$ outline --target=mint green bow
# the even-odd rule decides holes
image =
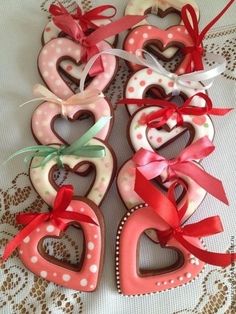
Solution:
[[[70,145],[66,146],[67,145],[62,145],[59,147],[46,146],[44,145],[31,146],[21,149],[17,151],[8,158],[4,163],[5,163],[17,156],[26,153],[31,152],[35,152],[23,160],[27,163],[31,158],[36,157],[44,157],[40,163],[33,168],[40,167],[44,167],[46,163],[55,158],[57,163],[59,167],[63,167],[63,164],[61,160],[61,156],[70,155],[85,157],[100,158],[105,156],[106,152],[104,146],[100,145],[88,145],[88,143],[107,123],[112,117],[102,117],[83,135],[79,139],[75,141]]]

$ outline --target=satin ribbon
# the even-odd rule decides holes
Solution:
[[[55,158],[57,163],[59,167],[64,167],[60,157],[71,155],[82,157],[95,158],[100,158],[104,157],[106,153],[104,146],[100,145],[88,145],[88,142],[106,125],[108,121],[112,117],[102,117],[84,134],[78,139],[68,146],[64,145],[57,147],[41,145],[32,146],[21,149],[17,151],[8,158],[4,163],[4,164],[15,157],[19,155],[31,152],[34,153],[25,158],[25,162],[34,157],[42,157],[42,159],[38,165],[33,167],[34,168],[40,167],[44,167],[47,163]]]
[[[39,224],[49,221],[53,222],[61,231],[64,231],[68,225],[64,220],[72,220],[75,222],[79,222],[88,223],[92,224],[97,225],[97,223],[87,215],[71,211],[66,211],[72,200],[73,194],[73,185],[65,185],[60,187],[57,193],[52,210],[50,212],[42,213],[21,213],[16,216],[17,223],[26,226],[6,245],[3,255],[2,260],[6,261],[13,252],[22,242],[25,238],[29,235],[37,228]]]
[[[209,193],[224,203],[228,205],[228,201],[222,182],[218,179],[201,169],[194,161],[199,159],[203,159],[209,155],[214,151],[215,147],[206,135],[187,147],[175,158],[168,160],[164,157],[160,155],[155,152],[149,151],[142,148],[134,155],[132,159],[137,166],[137,169],[149,180],[150,180],[159,176],[166,170],[167,174],[165,181],[177,177],[179,172],[186,176],[189,177]]]
[[[172,95],[178,95],[180,91],[181,87],[192,89],[194,88],[188,83],[200,82],[204,82],[206,86],[202,85],[201,88],[203,90],[209,89],[212,85],[215,78],[225,71],[226,67],[226,61],[224,57],[210,53],[205,53],[208,60],[216,64],[208,69],[191,73],[180,75],[173,73],[167,71],[151,54],[146,51],[142,49],[137,49],[136,54],[132,54],[123,50],[119,49],[108,49],[103,51],[102,51],[92,57],[87,63],[82,73],[80,81],[80,90],[83,91],[84,90],[85,82],[87,76],[90,72],[90,70],[96,62],[98,58],[105,54],[116,56],[125,60],[129,62],[144,66],[151,69],[155,72],[164,76],[173,81],[174,82]]]
[[[153,99],[147,98],[141,99],[125,98],[118,101],[118,104],[127,104],[125,105],[134,104],[139,106],[146,105],[153,105],[163,108],[149,114],[145,118],[145,124],[150,128],[160,128],[167,123],[170,118],[176,113],[176,126],[183,126],[184,122],[183,115],[190,115],[201,116],[206,114],[213,115],[222,116],[226,114],[234,108],[213,108],[213,104],[209,96],[201,92],[199,92],[189,98],[180,106],[172,102],[164,100]],[[205,107],[199,107],[191,104],[191,103],[196,96],[205,100]]]
[[[144,202],[150,205],[157,215],[166,222],[169,227],[165,230],[161,231],[157,231],[158,238],[162,246],[164,246],[173,238],[192,254],[205,263],[217,266],[225,267],[236,261],[236,254],[219,253],[206,251],[192,244],[191,238],[196,238],[210,236],[218,233],[223,232],[223,227],[219,216],[215,216],[207,218],[197,223],[189,224],[185,226],[181,226],[181,220],[185,213],[187,206],[179,211],[175,205],[149,181],[145,177],[139,170],[136,170],[136,175],[134,191],[142,198]]]
[[[74,20],[72,16],[68,15],[60,15],[58,16],[54,16],[53,19],[54,24],[73,39],[81,44],[82,50],[82,54],[81,61],[86,63],[95,55],[100,52],[99,51],[97,44],[106,39],[110,37],[118,34],[124,31],[130,29],[134,25],[138,23],[146,17],[144,16],[128,15],[123,17],[118,20],[107,25],[102,26],[97,29],[88,36],[85,35],[78,23]],[[90,67],[89,74],[91,76],[95,76],[104,71],[101,57],[96,59],[96,60],[91,68]]]
[[[67,119],[68,116],[67,111],[67,106],[86,105],[91,104],[97,102],[100,98],[104,98],[103,92],[102,94],[98,89],[92,88],[94,89],[87,89],[81,92],[71,96],[67,99],[61,99],[58,97],[47,88],[44,86],[40,84],[36,84],[33,88],[33,94],[38,97],[30,100],[20,105],[21,108],[23,106],[34,101],[48,101],[56,104],[60,106],[61,110],[61,115],[65,117]]]
[[[78,5],[74,14],[68,12],[68,10],[60,3],[57,4],[59,5],[52,4],[49,8],[49,12],[50,12],[52,16],[69,15],[73,17],[74,19],[78,21],[83,31],[84,32],[85,32],[92,29],[93,30],[97,29],[99,27],[92,21],[107,19],[109,19],[115,16],[117,11],[115,7],[112,5],[104,5],[96,7],[88,11],[83,13],[81,8]],[[112,10],[114,12],[111,14],[102,14],[102,13],[108,10]]]
[[[196,13],[194,9],[190,4],[186,4],[181,11],[181,17],[186,28],[193,41],[193,46],[188,46],[183,49],[185,54],[190,54],[191,57],[187,68],[187,72],[197,71],[204,69],[202,58],[205,51],[203,47],[203,39],[205,38],[206,34],[212,27],[225,13],[234,2],[236,0],[231,0],[217,16],[209,23],[206,26],[201,32],[199,32],[198,21]]]

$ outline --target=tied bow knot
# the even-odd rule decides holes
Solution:
[[[162,156],[155,152],[149,151],[142,148],[133,156],[133,160],[136,165],[138,170],[144,175],[146,179],[150,180],[160,176],[161,175],[165,175],[163,180],[164,182],[172,180],[174,178],[179,177],[178,173],[180,173],[188,177],[189,177],[205,190],[218,199],[228,205],[228,201],[222,182],[218,179],[206,172],[197,165],[195,161],[206,157],[214,151],[215,147],[206,135],[184,149],[175,159],[168,160]]]
[[[5,249],[3,254],[2,261],[6,261],[12,253],[22,242],[27,236],[37,228],[39,224],[44,222],[51,221],[63,232],[68,226],[67,219],[79,223],[88,223],[92,224],[97,225],[97,224],[92,218],[87,215],[78,213],[74,211],[66,211],[72,200],[73,194],[73,185],[65,185],[60,187],[57,193],[51,212],[41,213],[21,213],[17,215],[16,219],[18,224],[26,225],[7,245]]]
[[[181,224],[181,220],[187,209],[187,201],[180,210],[176,206],[169,198],[162,193],[149,181],[145,177],[137,168],[136,172],[135,185],[134,190],[153,210],[166,224],[166,230],[157,230],[157,235],[161,245],[164,246],[173,238],[183,246],[187,250],[197,258],[206,263],[213,265],[224,267],[228,266],[236,260],[236,253],[233,254],[210,252],[199,247],[192,243],[192,238],[199,238],[213,235],[224,231],[221,221],[219,216],[210,217],[196,223],[190,224],[183,226]]]
[[[185,47],[183,51],[187,54],[190,54],[189,64],[188,64],[186,72],[190,72],[199,71],[204,69],[202,58],[205,51],[203,45],[203,40],[210,29],[224,14],[234,2],[236,0],[230,0],[226,6],[223,9],[213,20],[209,22],[201,32],[199,30],[198,21],[196,13],[194,9],[190,4],[186,4],[181,11],[181,17],[186,28],[188,32],[192,39],[193,45]]]
[[[150,113],[145,116],[142,122],[144,122],[150,128],[159,128],[163,127],[174,114],[176,114],[176,126],[183,126],[184,122],[184,115],[190,115],[201,116],[207,114],[219,116],[223,116],[232,110],[234,108],[213,108],[213,104],[212,101],[208,95],[202,92],[199,92],[189,98],[180,106],[172,102],[164,100],[144,98],[145,99],[139,99],[129,98],[121,99],[117,104],[135,104],[138,106],[148,105],[150,106],[152,105],[160,107],[161,109]],[[197,101],[200,98],[205,101],[205,105],[202,107],[193,105],[192,103],[195,97]]]

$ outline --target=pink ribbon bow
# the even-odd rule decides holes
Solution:
[[[150,180],[159,176],[163,173],[163,171],[167,170],[167,179],[171,179],[175,177],[178,177],[178,173],[181,173],[189,177],[193,180],[200,186],[212,195],[224,203],[228,205],[228,201],[222,182],[218,179],[201,169],[194,161],[200,159],[205,158],[214,151],[215,147],[206,135],[203,137],[184,149],[176,158],[168,160],[164,157],[160,155],[155,152],[149,151],[142,148],[133,156],[133,160],[137,166],[137,169],[149,180]]]

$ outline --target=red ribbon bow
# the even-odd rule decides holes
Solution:
[[[53,17],[53,21],[58,28],[59,28],[73,39],[81,44],[82,48],[83,48],[81,61],[86,63],[93,56],[99,52],[97,44],[106,39],[110,37],[118,34],[130,28],[134,25],[138,23],[146,17],[144,16],[137,16],[135,15],[125,16],[116,21],[106,25],[100,27],[90,34],[91,35],[86,36],[77,22],[69,15],[59,15]],[[89,76],[94,76],[99,73],[103,72],[103,66],[101,56],[95,62],[91,68],[89,72]]]
[[[200,116],[206,114],[216,115],[221,116],[226,114],[234,108],[213,108],[213,104],[209,96],[201,92],[199,92],[186,100],[180,107],[176,104],[165,100],[151,99],[147,98],[141,99],[134,99],[130,98],[126,99],[126,98],[119,101],[118,104],[135,104],[139,106],[146,105],[154,105],[163,108],[163,109],[158,110],[149,114],[145,117],[145,124],[150,128],[160,128],[167,123],[167,122],[174,113],[176,114],[177,125],[182,127],[184,122],[183,115],[193,115]],[[205,107],[199,107],[191,105],[191,103],[194,97],[199,97],[205,99]]]
[[[49,12],[54,16],[65,15],[69,15],[73,18],[78,21],[83,31],[85,32],[89,30],[94,30],[98,28],[98,26],[97,25],[92,22],[96,20],[109,19],[113,17],[114,17],[117,11],[115,7],[111,5],[105,5],[99,6],[88,11],[83,13],[81,8],[78,5],[76,11],[74,14],[70,14],[66,8],[59,2],[58,5],[52,4],[49,8]],[[102,14],[101,13],[106,11],[110,9],[113,10],[113,13],[108,15]]]
[[[206,26],[200,33],[196,13],[194,9],[190,4],[186,4],[181,11],[181,17],[188,32],[191,37],[193,42],[193,46],[185,47],[184,52],[191,55],[187,69],[186,73],[191,72],[202,70],[204,69],[202,58],[204,53],[203,42],[204,37],[205,39],[206,34],[209,30],[222,16],[234,2],[236,0],[231,0],[217,16],[209,23]]]
[[[171,200],[162,193],[152,184],[145,177],[139,170],[136,170],[136,177],[134,190],[158,215],[162,219],[171,227],[164,231],[156,231],[161,245],[165,246],[168,241],[172,238],[174,238],[185,248],[192,254],[199,259],[209,264],[224,267],[230,265],[236,258],[236,254],[229,254],[210,252],[202,249],[192,244],[189,238],[210,236],[219,233],[223,231],[223,227],[219,216],[215,216],[207,218],[197,223],[189,224],[185,226],[181,226],[181,220],[184,215],[187,208],[186,203],[182,209],[178,210]]]
[[[134,155],[132,159],[137,166],[137,169],[149,180],[157,177],[164,173],[163,171],[167,170],[167,179],[171,179],[178,176],[178,172],[183,174],[189,177],[193,180],[204,189],[212,195],[221,201],[228,205],[228,201],[222,182],[218,179],[203,170],[193,161],[204,158],[213,152],[215,147],[206,135],[203,137],[184,149],[176,158],[168,160],[164,157],[160,155],[155,152],[149,151],[142,148]]]
[[[40,223],[45,222],[51,220],[59,229],[63,231],[68,225],[62,220],[66,219],[71,220],[78,222],[82,222],[89,223],[97,225],[89,216],[75,212],[69,211],[65,211],[71,202],[73,194],[73,185],[63,185],[58,191],[54,203],[54,205],[51,211],[46,213],[21,213],[17,215],[16,219],[18,224],[26,225],[7,245],[4,252],[2,259],[5,262],[12,253],[20,244],[33,230],[37,228]]]

